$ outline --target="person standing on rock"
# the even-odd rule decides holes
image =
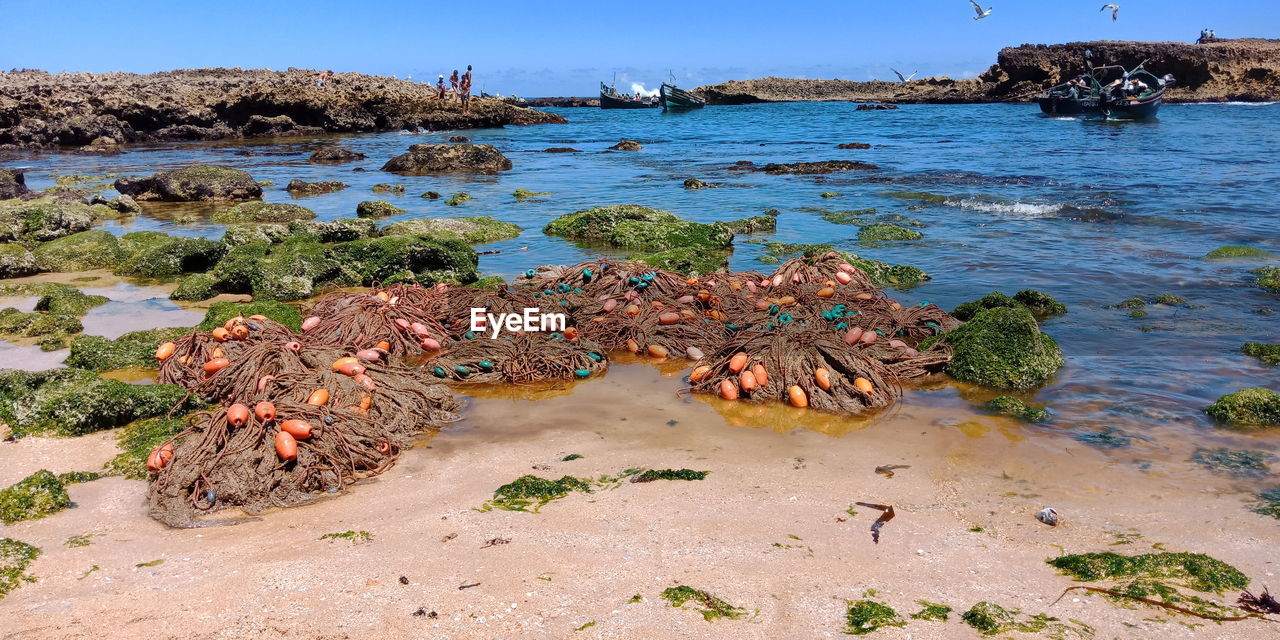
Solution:
[[[462,77],[460,82],[461,94],[462,113],[465,114],[469,113],[470,96],[472,85],[472,67],[468,64],[466,73]]]

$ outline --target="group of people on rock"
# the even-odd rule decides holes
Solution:
[[[454,69],[449,79],[450,87],[447,94],[460,100],[463,114],[469,113],[469,109],[472,85],[472,66],[468,65],[465,72],[460,78],[458,69]],[[438,75],[437,87],[437,100],[444,101],[447,95],[444,75]]]

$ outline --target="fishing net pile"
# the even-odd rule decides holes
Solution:
[[[731,400],[784,403],[826,411],[855,414],[890,406],[901,398],[901,381],[934,374],[951,359],[950,349],[939,341],[924,342],[961,324],[934,304],[901,307],[835,251],[786,261],[771,274],[740,272],[691,278],[636,262],[602,260],[530,269],[510,285],[482,288],[406,284],[327,292],[312,304],[298,334],[265,316],[235,317],[211,331],[195,331],[159,348],[159,381],[182,386],[215,408],[189,416],[187,428],[150,454],[152,516],[176,526],[193,525],[202,515],[232,506],[250,513],[308,502],[388,469],[416,437],[454,421],[458,405],[448,385],[515,384],[583,379],[606,372],[609,352],[625,351],[657,359],[686,359],[692,364],[691,389]]]

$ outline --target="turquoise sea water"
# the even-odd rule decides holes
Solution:
[[[1033,105],[908,105],[894,111],[857,112],[849,103],[791,104],[709,108],[685,114],[587,109],[558,109],[570,124],[459,132],[477,143],[492,143],[511,158],[515,168],[496,176],[403,177],[377,171],[383,162],[417,142],[441,142],[459,131],[424,134],[390,133],[301,139],[160,145],[109,157],[50,154],[10,157],[2,165],[28,167],[29,186],[49,186],[55,173],[147,173],[181,164],[211,162],[239,167],[277,185],[266,190],[267,201],[297,201],[327,219],[353,216],[358,201],[383,198],[410,212],[397,218],[490,215],[526,228],[516,240],[478,246],[484,272],[509,276],[537,264],[574,262],[599,254],[542,234],[541,227],[557,215],[602,204],[635,203],[661,208],[697,221],[732,220],[779,209],[778,231],[758,239],[829,244],[882,260],[919,266],[934,276],[925,285],[892,294],[906,304],[927,300],[947,308],[996,290],[1042,289],[1068,305],[1071,313],[1044,324],[1065,350],[1068,363],[1054,382],[1030,398],[1048,403],[1057,417],[1047,430],[1069,435],[1119,428],[1155,442],[1172,437],[1197,442],[1280,449],[1274,438],[1228,434],[1214,428],[1200,410],[1220,395],[1249,385],[1280,389],[1280,368],[1264,366],[1238,352],[1243,341],[1280,342],[1280,297],[1254,286],[1248,272],[1266,261],[1206,261],[1199,257],[1222,244],[1248,244],[1280,252],[1280,105],[1167,105],[1157,121],[1130,123],[1041,117]],[[865,247],[854,238],[858,227],[827,223],[814,208],[905,214],[925,224],[923,240]],[[207,222],[208,207],[151,205],[135,222],[107,227],[122,233],[147,229],[218,238],[223,227]],[[874,163],[880,169],[822,176],[775,176],[729,169],[737,161],[788,162],[845,159]],[[1105,308],[1126,298],[1169,293],[1187,299],[1187,306],[1148,306],[1146,318],[1129,318],[1129,310]],[[366,161],[334,166],[307,164],[306,157],[313,149],[335,143],[368,155]],[[282,187],[291,179],[347,181],[346,191],[294,200]],[[731,263],[734,270],[774,268],[757,261],[763,249],[739,235]],[[418,197],[427,190],[470,193],[474,199],[457,208]],[[947,202],[927,204],[885,194],[908,191],[945,195]],[[369,189],[378,182],[406,185],[405,196],[375,195]],[[646,147],[641,152],[605,152],[620,139],[636,139]],[[685,190],[681,183],[687,177],[726,184],[721,189]],[[534,201],[516,202],[511,193],[518,188],[551,193]],[[206,223],[172,224],[173,214],[204,214]],[[907,401],[930,402],[947,391],[912,394]],[[870,150],[836,150],[844,142],[869,142]],[[568,146],[582,153],[542,153],[543,148]]]

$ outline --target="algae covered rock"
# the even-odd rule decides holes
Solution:
[[[1217,248],[1203,256],[1209,259],[1236,258],[1270,258],[1275,256],[1271,252],[1257,247],[1245,246],[1226,245]]]
[[[40,271],[53,272],[71,272],[114,267],[118,264],[122,254],[119,242],[115,235],[105,230],[98,229],[84,231],[40,244],[31,252]]]
[[[1218,421],[1235,428],[1246,429],[1280,426],[1280,393],[1264,388],[1247,388],[1221,397],[1214,403],[1203,410]]]
[[[308,161],[312,163],[327,164],[334,164],[350,162],[367,158],[364,154],[356,152],[340,147],[325,147],[314,152],[309,156]]]
[[[362,201],[357,206],[356,214],[360,218],[382,218],[396,215],[407,212],[385,201]]]
[[[262,187],[246,172],[237,168],[215,165],[194,165],[178,169],[164,170],[147,177],[117,179],[114,184],[117,191],[140,201],[162,201],[173,202],[259,199],[262,195]]]
[[[165,414],[188,395],[183,388],[171,385],[131,385],[120,381],[103,378],[92,372],[74,368],[64,368],[37,372],[0,370],[0,419],[9,424],[15,436],[42,434],[74,436],[115,427],[137,420]]]
[[[8,525],[21,521],[41,518],[71,506],[71,501],[65,490],[63,483],[52,472],[42,469],[7,488],[0,490],[0,521]]]
[[[386,236],[363,239],[337,245],[332,248],[332,256],[357,276],[358,284],[368,285],[377,282],[417,281],[421,283],[448,282],[469,283],[478,280],[478,255],[464,240],[447,238],[433,239],[417,236]]]
[[[297,179],[293,179],[286,185],[286,190],[295,196],[302,196],[317,195],[339,191],[348,188],[348,184],[338,181],[328,181],[308,182]]]
[[[512,168],[512,162],[491,145],[416,144],[411,146],[408,153],[396,157],[387,162],[380,170],[408,175],[420,175],[455,172],[494,173]]]
[[[1034,317],[1028,310],[1019,306],[1015,308],[999,307],[980,311],[970,321],[935,340],[943,340],[953,348],[953,357],[945,371],[955,379],[994,388],[1009,389],[1029,389],[1040,385],[1049,380],[1064,363],[1062,351],[1051,337],[1041,332]]]
[[[0,279],[21,277],[37,273],[39,269],[33,253],[20,244],[0,244]]]
[[[705,224],[686,221],[669,212],[632,204],[592,208],[560,216],[544,227],[544,234],[583,241],[604,246],[652,251],[664,251],[681,247],[711,249],[729,248],[734,234],[724,223]]]
[[[119,240],[122,257],[115,270],[118,275],[134,275],[148,277],[171,277],[186,272],[206,271],[223,256],[227,249],[222,243],[200,238],[173,236],[151,230],[123,235]]]
[[[888,223],[874,223],[860,228],[857,234],[859,240],[866,243],[909,240],[918,240],[923,238],[923,234],[916,230]]]
[[[154,369],[158,366],[154,356],[157,348],[163,342],[174,340],[188,332],[189,328],[159,328],[127,333],[113,340],[99,336],[77,336],[71,341],[70,352],[66,360],[67,366],[98,372],[126,368]]]
[[[630,255],[628,259],[642,261],[651,266],[693,276],[699,276],[717,272],[728,271],[729,252],[721,250],[706,250],[690,247],[679,247],[649,254],[637,253]]]
[[[297,220],[311,220],[316,217],[316,213],[310,209],[298,205],[283,203],[269,203],[258,201],[240,203],[228,209],[214,213],[211,218],[213,222],[224,224],[243,223],[285,223]]]
[[[501,221],[489,216],[478,216],[474,217],[417,219],[397,222],[382,229],[380,235],[419,235],[440,238],[458,238],[470,244],[477,244],[511,239],[519,236],[523,229],[515,224]]]
[[[87,230],[92,227],[95,218],[93,211],[88,205],[78,201],[44,198],[25,202],[0,203],[0,242],[20,241],[25,242],[40,242],[52,240]]]

